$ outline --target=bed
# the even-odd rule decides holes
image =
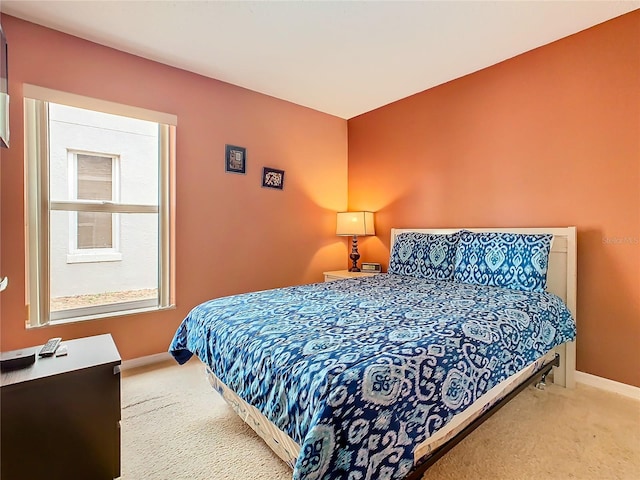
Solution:
[[[338,480],[418,478],[426,468],[524,386],[553,370],[553,381],[571,388],[575,366],[576,227],[521,229],[392,229],[389,274],[251,293],[215,299],[195,307],[178,328],[169,349],[180,364],[196,355],[205,365],[212,386],[292,469],[294,480]]]

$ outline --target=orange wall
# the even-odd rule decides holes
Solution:
[[[194,305],[211,298],[240,292],[321,281],[323,271],[345,268],[348,254],[346,240],[335,236],[335,212],[347,208],[347,121],[261,94],[136,57],[4,15],[1,20],[9,43],[11,109],[10,113],[11,149],[1,151],[2,211],[2,274],[10,277],[10,287],[2,294],[1,345],[2,351],[42,343],[49,337],[71,338],[111,332],[124,359],[166,351],[176,327]],[[177,115],[176,310],[25,330],[25,257],[23,169],[23,125],[22,88],[23,82]],[[247,175],[227,174],[224,170],[224,143],[247,147]],[[284,191],[261,189],[262,165],[286,170]]]
[[[578,320],[577,361],[578,370],[640,387],[640,165],[640,11],[636,11],[483,70],[349,120],[349,208],[377,210],[376,238],[368,238],[360,247],[364,260],[387,262],[390,227],[578,226]]]
[[[132,56],[4,15],[1,20],[10,43],[11,149],[1,151],[1,274],[10,276],[10,287],[2,293],[0,347],[5,350],[41,343],[52,335],[68,338],[111,332],[124,359],[165,351],[177,324],[194,305],[206,299],[239,292],[321,280],[322,270],[346,268],[347,243],[335,236],[335,211],[345,209],[347,196],[347,126],[345,121],[247,90]],[[349,207],[375,210],[377,236],[359,241],[364,260],[387,262],[390,227],[431,226],[579,226],[578,369],[640,387],[640,253],[640,15],[637,11],[497,65],[353,119],[349,121]],[[177,150],[177,308],[170,311],[25,330],[24,274],[22,82],[176,114],[179,120]],[[223,155],[225,142],[248,147],[248,175],[224,174]],[[286,169],[286,184],[283,192],[261,189],[259,176],[262,165]]]

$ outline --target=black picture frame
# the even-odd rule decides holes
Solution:
[[[285,171],[268,167],[263,167],[262,180],[262,187],[283,190]]]
[[[225,147],[225,171],[231,173],[246,174],[246,148],[227,144]]]

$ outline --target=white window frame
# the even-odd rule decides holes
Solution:
[[[69,213],[69,252],[66,258],[66,263],[84,263],[122,261],[122,255],[120,251],[120,213],[112,214],[112,247],[85,249],[79,249],[77,245],[78,227],[78,211]],[[68,180],[69,198],[77,201],[77,187],[78,155],[89,155],[110,158],[112,162],[111,176],[112,184],[112,194],[111,201],[117,204],[120,200],[120,155],[67,149],[68,163]]]
[[[24,83],[25,168],[27,263],[27,298],[28,314],[27,327],[39,327],[54,323],[78,321],[174,308],[175,288],[174,262],[175,188],[175,137],[177,117],[173,115],[58,91]],[[146,300],[82,308],[57,312],[50,312],[49,231],[50,214],[52,210],[73,212],[140,213],[157,213],[159,218],[158,273],[158,299],[151,301]],[[55,103],[159,123],[159,205],[128,204],[90,200],[51,201],[49,196],[48,103]]]

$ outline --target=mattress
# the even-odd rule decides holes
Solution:
[[[403,478],[413,468],[415,452],[428,453],[425,441],[438,439],[448,424],[454,425],[479,399],[550,352],[557,345],[575,339],[575,324],[562,300],[544,292],[519,292],[505,289],[384,274],[371,277],[257,292],[212,300],[193,309],[177,330],[169,350],[181,364],[196,354],[237,397],[254,408],[293,442],[284,448],[288,451],[299,445],[299,453],[293,462],[295,450],[286,455],[293,466],[293,479]]]

